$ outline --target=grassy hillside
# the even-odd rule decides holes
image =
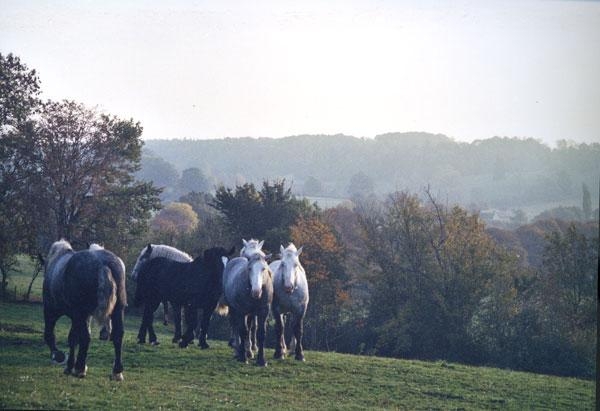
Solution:
[[[225,342],[212,341],[212,348],[204,351],[195,346],[182,350],[167,342],[171,339],[162,325],[157,325],[163,344],[157,347],[136,345],[135,337],[140,318],[127,317],[124,353],[125,381],[121,383],[109,381],[112,359],[112,345],[97,340],[98,326],[94,327],[88,362],[90,369],[86,379],[63,376],[61,368],[50,364],[48,351],[43,342],[42,306],[0,302],[0,408],[151,409],[216,409],[220,408],[263,409],[268,408],[291,409],[462,409],[594,409],[594,383],[589,381],[438,362],[423,362],[312,352],[306,352],[307,363],[299,363],[293,360],[278,361],[270,360],[266,369],[235,362]],[[65,347],[69,321],[65,318],[57,326],[58,346]],[[270,348],[266,353],[270,358],[273,352]]]

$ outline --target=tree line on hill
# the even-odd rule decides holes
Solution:
[[[392,191],[386,196],[355,195],[353,203],[325,209],[297,195],[287,180],[260,177],[258,182],[244,181],[217,184],[214,190],[207,189],[207,174],[190,164],[173,182],[171,196],[161,203],[159,184],[138,179],[142,158],[141,126],[133,121],[97,113],[75,102],[43,102],[38,99],[40,79],[15,56],[0,54],[1,83],[0,116],[0,264],[3,292],[16,255],[45,253],[49,243],[64,235],[79,249],[87,242],[100,242],[121,256],[131,268],[141,248],[149,242],[170,244],[194,255],[213,245],[241,245],[241,239],[253,237],[265,240],[265,249],[274,252],[290,241],[304,247],[301,259],[307,273],[311,297],[305,324],[306,348],[406,358],[438,359],[589,378],[595,376],[595,352],[598,257],[598,221],[566,222],[555,219],[542,220],[510,230],[486,227],[479,213],[438,198],[430,189]],[[350,168],[351,146],[345,145],[344,160],[323,166]],[[232,155],[239,146],[250,149],[254,142],[226,140]],[[424,135],[424,144],[457,144],[440,137],[430,138]],[[552,157],[554,152],[528,140],[519,142],[536,147]],[[223,160],[227,167],[238,167],[240,162]],[[359,176],[354,181],[358,187],[369,180]],[[337,143],[341,136],[329,142],[338,151]],[[134,292],[135,284],[130,283],[128,292]],[[315,148],[314,156],[326,154]],[[407,152],[399,160],[411,157]]]
[[[451,203],[457,203],[473,209],[517,207],[556,202],[581,204],[581,188],[583,183],[590,189],[592,204],[598,205],[598,188],[600,184],[600,143],[578,144],[562,140],[554,149],[534,139],[497,137],[466,143],[457,142],[445,136],[425,133],[390,133],[369,139],[340,135],[327,135],[297,136],[278,139],[262,138],[207,140],[150,140],[146,142],[146,153],[142,162],[142,180],[148,173],[172,176],[186,169],[198,169],[211,188],[220,184],[231,186],[248,182],[259,184],[264,179],[285,179],[293,183],[293,192],[298,195],[347,198],[381,195],[403,189],[415,192],[428,185]],[[158,185],[170,188],[174,187],[173,183],[164,178]],[[145,162],[153,166],[145,168]]]

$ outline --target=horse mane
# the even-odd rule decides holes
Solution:
[[[48,255],[48,263],[58,258],[67,253],[74,251],[70,243],[66,239],[62,239],[55,242],[51,245]]]
[[[189,262],[194,259],[188,254],[174,247],[166,245],[157,245],[151,244],[152,250],[149,260],[158,257],[163,257],[174,261],[183,262]],[[140,258],[142,256],[146,249],[145,247],[140,254]]]

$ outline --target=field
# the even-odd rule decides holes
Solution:
[[[241,364],[233,359],[231,351],[223,341],[212,341],[210,350],[200,350],[196,345],[183,350],[170,343],[170,336],[162,325],[157,326],[162,344],[158,346],[139,345],[134,342],[140,317],[127,316],[124,350],[125,381],[120,383],[109,381],[112,362],[112,344],[97,340],[98,326],[93,325],[93,338],[88,359],[89,370],[87,378],[81,379],[63,375],[61,367],[50,364],[49,351],[43,342],[42,306],[38,304],[0,302],[0,408],[93,409],[232,409],[419,409],[594,409],[594,382],[582,380],[439,362],[410,361],[307,351],[305,364],[289,359],[282,361],[270,360],[267,368]],[[60,348],[65,347],[69,319],[63,318],[57,326],[57,340]],[[267,349],[268,358],[272,357],[273,349]]]

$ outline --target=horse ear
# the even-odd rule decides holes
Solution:
[[[43,256],[39,253],[38,252],[38,256],[37,254],[38,259],[41,264],[41,265],[45,265],[45,260]]]
[[[242,239],[242,240],[244,247],[247,246],[247,241],[244,239]]]
[[[265,260],[267,260],[271,259],[272,255],[272,253],[270,253],[264,256]]]
[[[86,241],[86,248],[89,249],[91,245],[90,243]]]
[[[258,248],[259,250],[262,249],[263,243],[264,245],[264,240],[260,241],[258,244]]]
[[[297,256],[301,256],[299,255],[302,253],[303,247],[302,245],[297,251]]]
[[[283,255],[285,249],[284,249],[283,245],[280,245],[280,255]]]

